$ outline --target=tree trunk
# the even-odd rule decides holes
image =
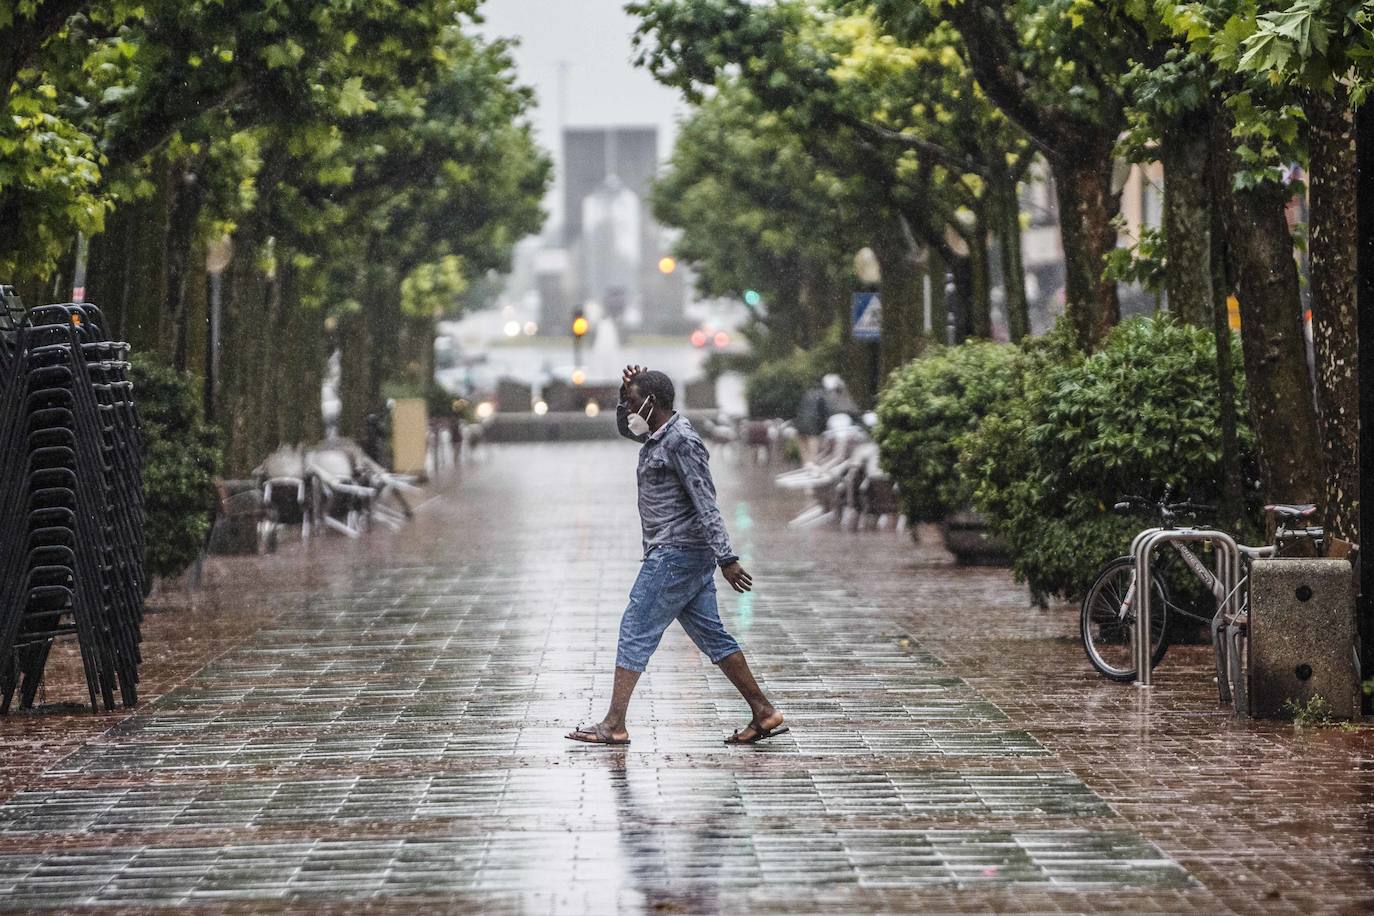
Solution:
[[[282,316],[282,296],[280,262],[281,252],[274,239],[269,239],[267,247],[273,266],[263,278],[264,304],[256,350],[257,358],[253,374],[256,385],[256,401],[258,420],[254,428],[254,456],[266,455],[280,444],[277,438],[282,406],[282,376],[281,353],[296,342],[283,339]]]
[[[382,388],[395,361],[399,316],[392,313],[397,311],[390,271],[380,265],[374,254],[381,242],[374,238],[369,242],[359,281],[362,307],[359,312],[346,316],[341,322],[341,367],[342,379],[340,429],[343,434],[362,440],[367,432],[366,415],[383,407]]]
[[[1113,166],[1112,143],[1085,141],[1078,152],[1050,158],[1060,212],[1060,222],[1066,272],[1066,316],[1073,326],[1078,343],[1085,350],[1092,351],[1120,319],[1120,307],[1115,283],[1103,278],[1107,255],[1116,247],[1117,233],[1113,221],[1119,210],[1119,195],[1112,191],[1111,182]]]
[[[1004,305],[1009,335],[1012,342],[1019,342],[1030,333],[1029,307],[1026,295],[1019,204],[1015,182],[1007,182],[1007,186],[999,187],[996,196],[996,209],[998,220],[998,247],[1004,294]]]
[[[171,364],[180,373],[188,368],[190,329],[187,324],[188,275],[195,267],[189,263],[195,240],[195,233],[204,199],[205,182],[200,180],[195,170],[199,166],[194,160],[167,164],[168,212],[162,255],[164,283],[163,301],[169,338],[167,348]]]
[[[931,286],[931,325],[930,334],[933,341],[940,344],[947,344],[950,339],[948,323],[949,306],[946,291],[946,277],[949,272],[948,264],[943,253],[939,248],[932,246],[927,248],[927,272]]]
[[[986,340],[990,340],[992,336],[991,293],[992,285],[989,252],[989,241],[984,214],[980,213],[974,226],[969,232],[966,239],[970,250],[970,258],[972,297],[968,331],[970,337]]]
[[[159,191],[151,200],[138,204],[136,212],[130,212],[129,230],[131,234],[132,257],[128,270],[125,304],[128,316],[128,341],[141,352],[156,355],[165,363],[170,365],[170,353],[167,347],[162,321],[164,314],[163,308],[164,280],[161,256],[166,229],[167,200],[165,182],[159,182]]]
[[[132,277],[135,243],[131,214],[140,212],[138,204],[119,204],[106,218],[104,231],[91,239],[87,276],[87,298],[102,308],[110,325],[110,332],[116,339],[127,340],[130,322],[130,293],[133,283]]]
[[[393,270],[384,269],[379,272],[380,282],[375,293],[365,305],[371,343],[371,362],[369,398],[373,410],[384,410],[387,397],[385,387],[398,380],[398,370],[403,369],[401,341],[403,321],[399,306],[400,296],[400,279]]]
[[[1225,207],[1215,206],[1211,208],[1211,223],[1209,229],[1209,257],[1212,323],[1216,348],[1217,384],[1223,477],[1219,516],[1223,529],[1238,533],[1246,529],[1244,468],[1240,464],[1238,429],[1239,420],[1237,387],[1233,357],[1234,340],[1229,319],[1229,298],[1233,287],[1225,243]],[[1208,171],[1209,190],[1217,191],[1215,180],[1219,178],[1225,182],[1213,199],[1221,202],[1229,192],[1229,173],[1218,174],[1211,164],[1209,156]]]
[[[1356,296],[1357,189],[1353,114],[1345,88],[1338,83],[1335,92],[1309,92],[1304,102],[1309,126],[1310,176],[1310,252],[1312,327],[1315,358],[1316,392],[1322,451],[1326,461],[1322,499],[1325,528],[1333,535],[1358,542],[1360,489],[1357,354],[1358,332]]]
[[[370,398],[371,385],[370,374],[371,365],[367,355],[370,348],[368,324],[362,312],[353,312],[342,317],[339,323],[340,375],[340,395],[341,405],[338,427],[341,435],[361,440],[366,433],[366,416],[372,409]]]
[[[921,322],[922,296],[922,272],[908,233],[899,218],[891,221],[885,232],[879,235],[874,246],[881,269],[880,300],[882,304],[880,383],[894,370],[919,354],[923,341]]]
[[[948,313],[941,312],[942,326],[946,323],[952,323],[951,334],[952,342],[958,345],[973,335],[973,318],[976,295],[974,266],[970,255],[962,255],[946,252],[945,259],[947,270],[953,282],[952,296],[948,300],[947,305]],[[945,286],[943,278],[940,278],[940,286]]]
[[[816,338],[816,309],[814,279],[814,268],[808,260],[802,264],[801,270],[799,300],[799,319],[796,333],[797,345],[808,350],[814,346]]]
[[[263,349],[271,332],[266,320],[269,312],[269,287],[259,263],[261,252],[260,225],[249,219],[234,235],[235,254],[224,275],[220,394],[216,417],[224,438],[225,472],[227,476],[243,476],[264,457],[260,452],[266,413],[261,398],[262,385],[261,376],[270,366]]]
[[[319,440],[324,434],[321,398],[325,355],[323,349],[315,311],[298,308],[292,316],[291,325],[300,335],[294,338],[299,344],[283,355],[286,373],[283,403],[278,426],[280,442],[294,444],[308,444]]]
[[[802,283],[799,301],[804,314],[799,336],[800,346],[809,349],[819,344],[825,337],[832,320],[829,298],[833,293],[830,284],[830,279],[824,265],[808,260],[802,266]]]
[[[122,339],[126,312],[123,300],[124,275],[128,262],[125,252],[127,241],[123,208],[118,207],[106,217],[105,231],[90,240],[87,270],[87,299],[101,308],[110,326],[109,331],[113,337]]]
[[[302,279],[297,268],[290,261],[289,253],[284,252],[278,267],[278,285],[280,292],[280,308],[277,325],[281,339],[290,343],[280,350],[276,361],[279,391],[276,429],[278,442],[292,444],[308,443],[318,439],[322,434],[321,399],[324,354],[322,343],[322,331],[318,314],[304,305],[302,299]]]
[[[1232,193],[1229,248],[1234,252],[1241,315],[1243,351],[1251,417],[1257,441],[1261,477],[1268,502],[1301,502],[1313,500],[1320,492],[1321,466],[1316,417],[1307,368],[1306,349],[1301,320],[1297,268],[1293,256],[1293,242],[1284,216],[1287,190],[1274,182]]]
[[[107,219],[105,231],[92,239],[87,276],[87,299],[105,310],[113,336],[129,342],[136,358],[153,356],[170,365],[170,350],[165,347],[162,323],[162,253],[165,241],[166,197],[159,191],[150,200],[121,203]]]
[[[842,350],[843,366],[841,372],[847,387],[857,404],[867,406],[872,404],[874,393],[869,390],[870,383],[865,361],[865,345],[853,339],[851,310],[852,306],[851,292],[846,289],[836,289],[833,296],[834,323],[838,326]]]
[[[189,252],[190,268],[187,272],[185,298],[186,305],[183,320],[185,327],[186,370],[194,377],[204,381],[208,373],[207,332],[209,321],[208,274],[205,268],[205,243],[198,239]]]
[[[1203,113],[1190,115],[1170,124],[1163,133],[1161,151],[1165,181],[1163,208],[1163,224],[1167,247],[1166,289],[1170,311],[1182,321],[1197,327],[1207,327],[1212,319],[1211,221],[1208,170],[1209,140]]]

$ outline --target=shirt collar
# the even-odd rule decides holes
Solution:
[[[650,434],[648,441],[654,441],[660,439],[679,418],[679,415],[675,410],[671,417],[657,430]]]

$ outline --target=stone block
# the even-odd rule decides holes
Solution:
[[[498,381],[496,400],[498,410],[503,413],[529,413],[532,408],[532,393],[531,386],[519,380],[508,378],[503,378]]]
[[[1357,718],[1360,710],[1360,687],[1355,655],[1357,639],[1354,580],[1350,563],[1342,559],[1259,559],[1252,563],[1249,584],[1250,596],[1249,678],[1251,714],[1258,718],[1291,718],[1284,706],[1289,699],[1304,705],[1316,694],[1324,698],[1337,718]]]

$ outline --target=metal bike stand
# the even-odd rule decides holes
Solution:
[[[1227,601],[1218,603],[1218,610],[1211,621],[1210,630],[1216,665],[1219,701],[1222,705],[1231,701],[1238,715],[1245,709],[1247,692],[1238,658],[1232,652],[1238,630],[1230,625],[1238,615],[1242,605],[1240,593],[1240,551],[1238,543],[1234,551],[1223,549],[1215,550],[1216,578],[1222,584]],[[1234,554],[1234,566],[1229,560]]]
[[[1132,541],[1132,555],[1135,565],[1137,588],[1137,609],[1135,655],[1137,670],[1136,686],[1146,688],[1152,686],[1150,625],[1152,596],[1150,559],[1156,548],[1166,543],[1190,541],[1194,542],[1213,541],[1217,546],[1217,573],[1221,594],[1217,600],[1217,612],[1212,625],[1214,650],[1218,649],[1217,636],[1227,611],[1239,605],[1237,586],[1240,580],[1240,551],[1237,543],[1229,534],[1215,529],[1183,528],[1153,528],[1142,532]],[[1223,652],[1217,652],[1218,687],[1221,703],[1231,699]]]
[[[1133,537],[1129,552],[1135,566],[1135,580],[1137,585],[1136,608],[1136,632],[1133,647],[1134,662],[1137,669],[1136,686],[1147,687],[1151,685],[1149,658],[1150,650],[1145,649],[1146,665],[1141,665],[1141,645],[1149,643],[1149,624],[1150,604],[1152,599],[1148,569],[1142,574],[1142,547],[1152,536],[1175,529],[1156,527],[1142,530]],[[1144,641],[1140,638],[1142,631],[1145,635]],[[1146,672],[1142,680],[1141,671]],[[1148,558],[1144,564],[1148,568]]]

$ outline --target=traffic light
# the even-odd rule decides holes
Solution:
[[[581,365],[581,349],[584,337],[587,333],[590,326],[582,308],[576,308],[573,312],[573,318],[571,326],[573,351],[573,362],[575,367]],[[576,385],[582,383],[575,380]]]
[[[743,300],[745,304],[751,307],[758,306],[762,300],[762,296],[757,290],[751,289],[746,289],[743,294]]]
[[[658,268],[659,272],[665,275],[671,274],[675,271],[677,264],[676,259],[671,256],[663,256],[658,262]]]

